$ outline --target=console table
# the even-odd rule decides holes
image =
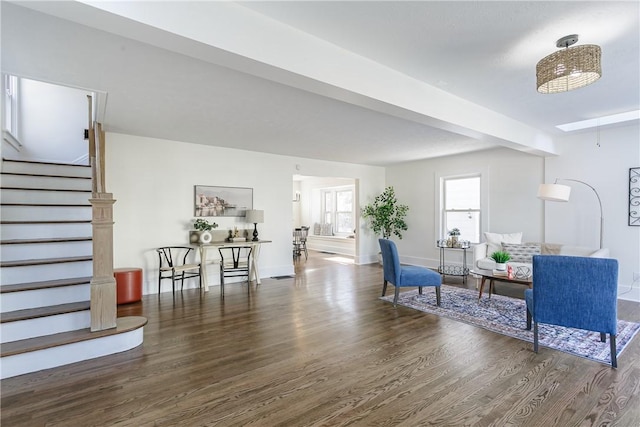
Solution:
[[[462,276],[464,285],[467,283],[467,277],[469,274],[469,269],[467,266],[467,250],[471,247],[466,245],[459,247],[450,247],[443,243],[443,241],[437,241],[436,244],[440,251],[440,258],[438,271],[441,275]],[[445,261],[445,253],[447,250],[462,251],[462,258],[463,262],[462,266],[453,264],[447,264]]]
[[[258,263],[261,245],[265,243],[271,243],[271,240],[262,240],[254,241],[250,240],[243,242],[228,242],[224,241],[216,242],[212,242],[204,244],[194,245],[198,247],[200,259],[201,284],[205,292],[209,292],[208,280],[206,270],[206,266],[207,254],[210,249],[216,249],[216,253],[219,247],[231,247],[252,246],[251,257],[250,275],[249,279],[255,279],[257,284],[261,284],[258,268]]]

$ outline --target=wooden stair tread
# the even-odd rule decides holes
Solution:
[[[32,173],[10,172],[3,172],[0,174],[5,175],[26,176],[33,177],[37,177],[58,178],[81,179],[90,180],[91,178],[90,176],[84,177],[86,176],[60,175],[62,174],[36,174]]]
[[[90,193],[93,191],[89,189],[88,190],[82,189],[67,189],[45,188],[24,187],[2,186],[0,189],[3,190],[9,190],[32,191],[41,191],[64,192],[73,192]]]
[[[116,328],[95,332],[91,332],[89,328],[73,331],[66,332],[5,343],[0,347],[0,357],[5,357],[64,345],[129,332],[144,326],[148,322],[145,317],[138,316],[118,317]]]
[[[76,302],[49,306],[18,310],[4,313],[0,313],[0,323],[5,323],[23,320],[33,319],[43,317],[89,310],[90,308],[90,301],[83,301],[79,302]]]
[[[12,202],[10,203],[1,203],[0,206],[23,207],[81,207],[91,207],[91,203],[81,204],[60,204],[56,203],[56,204],[50,203],[52,204],[42,203],[22,203]]]
[[[25,260],[11,261],[5,261],[0,263],[0,267],[4,268],[11,267],[17,267],[39,265],[55,264],[77,262],[88,261],[92,261],[92,256],[79,256],[77,257],[54,258],[40,259]]]
[[[91,241],[93,237],[89,236],[83,237],[76,237],[54,238],[49,238],[27,239],[16,239],[4,240],[0,241],[0,245],[25,244],[53,243],[77,242],[84,241]]]
[[[41,220],[37,221],[1,221],[0,224],[7,225],[33,224],[72,224],[91,223],[91,220]]]
[[[91,283],[92,277],[88,277],[70,278],[46,281],[23,283],[0,286],[0,293],[6,293],[27,291],[52,288],[69,286]]]
[[[2,158],[3,162],[8,162],[21,163],[34,164],[51,165],[66,166],[84,168],[89,168],[92,166],[88,165],[74,164],[58,162],[36,161],[30,160],[10,159]]]

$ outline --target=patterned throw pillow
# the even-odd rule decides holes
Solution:
[[[487,256],[489,257],[493,252],[500,251],[503,249],[501,245],[502,242],[519,244],[522,243],[522,232],[501,234],[499,233],[495,233],[485,232],[484,234],[487,244]]]
[[[503,250],[509,253],[511,257],[511,261],[515,262],[532,263],[532,259],[533,255],[541,254],[541,248],[540,244],[534,243],[515,244],[503,242],[502,245]]]
[[[314,223],[313,234],[316,235],[320,235],[321,233],[321,224],[319,223]]]
[[[332,228],[332,224],[328,223],[330,224],[322,224],[321,226],[321,230],[320,235],[325,236],[331,236],[333,235]]]

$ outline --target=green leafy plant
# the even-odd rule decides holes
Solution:
[[[393,234],[402,240],[402,231],[406,231],[408,228],[404,219],[409,209],[407,205],[399,204],[396,198],[393,187],[389,186],[379,195],[374,199],[373,203],[364,206],[362,210],[362,216],[368,221],[369,225],[373,232],[387,239]]]
[[[448,232],[449,236],[459,236],[461,234],[459,228],[453,228]]]
[[[504,251],[497,251],[492,253],[490,257],[497,263],[504,263],[508,262],[511,258],[510,254],[508,252]]]
[[[210,223],[206,220],[199,218],[194,221],[194,228],[199,231],[209,231],[213,229],[218,227],[218,224],[214,222]]]

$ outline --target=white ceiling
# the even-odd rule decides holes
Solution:
[[[326,160],[381,165],[485,149],[500,145],[539,155],[555,151],[551,140],[563,134],[555,125],[640,109],[640,1],[462,2],[287,1],[283,2],[120,2],[88,5],[80,2],[16,2],[19,7],[2,2],[2,71],[46,81],[101,91],[108,95],[103,123],[108,131]],[[535,91],[535,62],[555,50],[555,40],[572,33],[580,34],[579,44],[599,44],[603,49],[603,78],[587,87],[564,94],[542,95]]]

